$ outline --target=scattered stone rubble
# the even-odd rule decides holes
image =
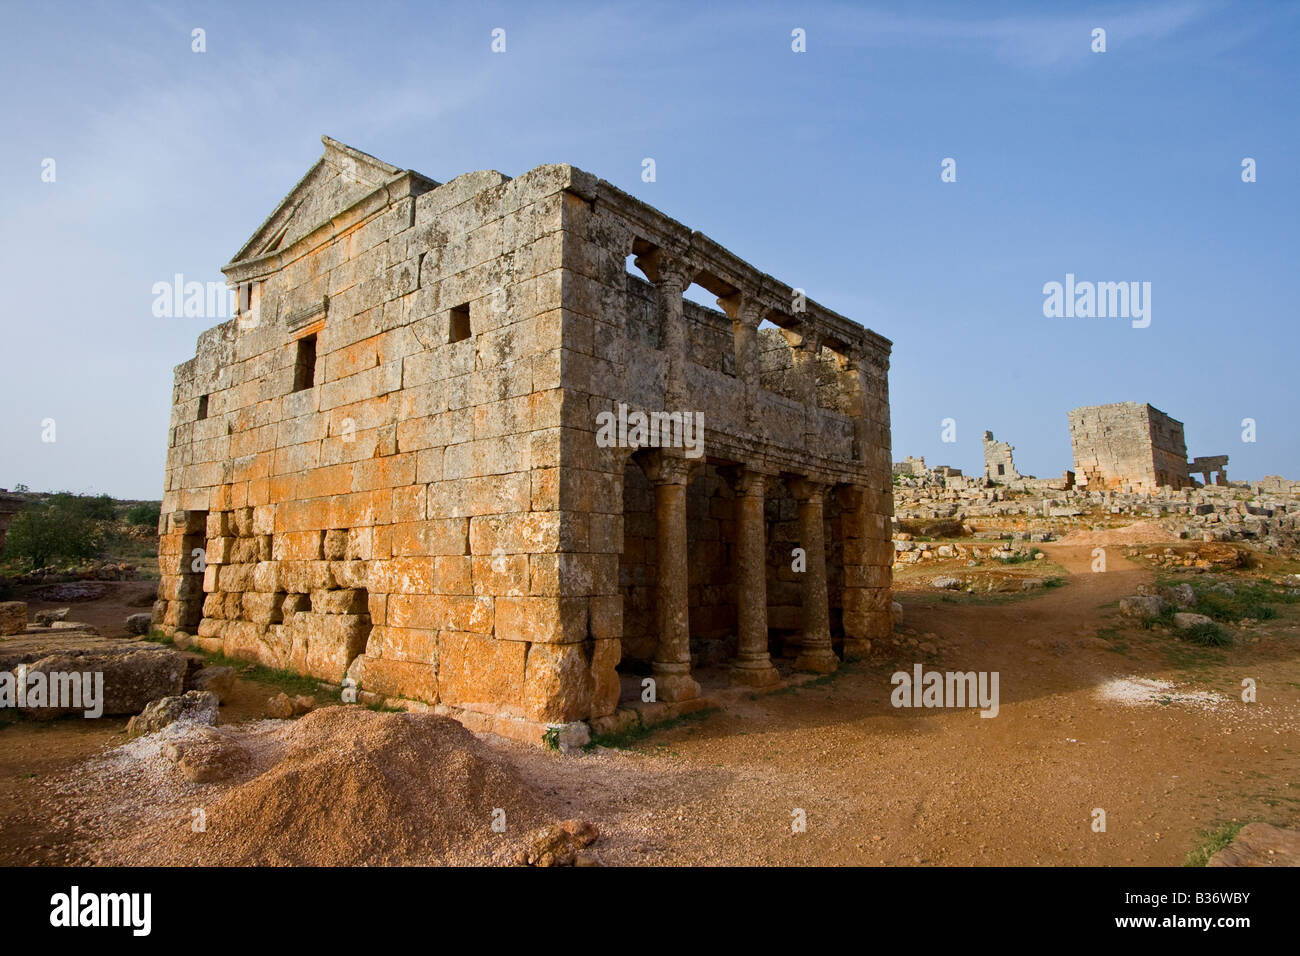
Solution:
[[[1075,523],[1087,527],[1094,517],[1156,518],[1174,537],[1207,542],[1249,541],[1270,552],[1286,552],[1300,548],[1300,484],[1275,479],[1249,484],[1213,485],[1176,490],[1166,487],[1149,492],[1093,491],[1077,488],[1043,490],[1026,486],[1004,487],[982,478],[945,479],[932,473],[912,478],[901,478],[895,488],[896,521],[949,518],[961,520],[1008,517],[1077,519]]]
[[[137,715],[132,717],[127,725],[127,736],[133,737],[155,732],[173,723],[185,722],[215,725],[218,716],[220,701],[213,692],[191,690],[177,696],[164,697],[150,703]]]
[[[518,851],[514,859],[515,865],[542,867],[565,866],[598,866],[603,865],[595,852],[586,849],[599,838],[599,830],[594,823],[572,819],[542,829],[531,835],[526,845]]]

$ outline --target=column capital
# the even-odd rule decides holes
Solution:
[[[812,323],[810,319],[804,318],[800,323],[797,330],[800,340],[797,349],[816,355],[820,350],[825,338],[824,333]]]
[[[689,286],[700,270],[685,255],[677,254],[661,248],[657,248],[651,252],[635,258],[635,265],[647,275],[652,283],[658,287],[669,285],[679,286],[683,291]]]
[[[768,487],[775,476],[769,473],[744,465],[740,464],[720,467],[718,471],[738,496],[753,496],[760,497],[765,496]]]
[[[653,452],[644,459],[642,466],[648,479],[655,485],[666,484],[687,484],[695,462],[679,454],[670,454],[661,449]]]
[[[829,481],[807,476],[796,476],[785,480],[791,492],[797,501],[821,501],[831,486]]]
[[[742,290],[731,295],[717,298],[717,303],[724,313],[736,324],[756,331],[762,321],[767,310],[766,303],[758,296],[757,292]]]

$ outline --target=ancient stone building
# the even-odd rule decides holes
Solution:
[[[1190,475],[1201,475],[1205,485],[1214,484],[1225,485],[1229,483],[1226,470],[1228,455],[1219,455],[1217,456],[1202,456],[1194,458],[1188,465],[1188,471]]]
[[[781,679],[776,665],[828,672],[890,630],[891,490],[887,373],[890,344],[609,184],[568,165],[541,166],[515,179],[483,170],[440,184],[325,138],[325,153],[222,271],[238,290],[239,314],[200,335],[196,357],[176,368],[161,534],[161,585],[155,618],[164,631],[196,633],[202,647],[386,694],[427,702],[473,727],[537,742],[555,724],[616,727],[651,677],[658,702],[684,706],[728,680],[763,687]],[[717,298],[719,312],[682,298],[693,283]]]
[[[1177,489],[1191,486],[1183,424],[1148,404],[1127,402],[1073,409],[1068,415],[1077,482],[1088,490],[1124,490],[1147,491],[1162,487]]]
[[[985,461],[985,477],[997,481],[1009,481],[1021,478],[1014,465],[1012,453],[1014,449],[1009,443],[996,441],[992,432],[985,430],[983,438],[983,445]]]
[[[914,476],[920,476],[925,474],[928,470],[923,456],[918,458],[911,456],[906,456],[903,461],[893,463],[892,468],[893,473]]]

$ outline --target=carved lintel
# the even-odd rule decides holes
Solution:
[[[292,331],[308,324],[319,317],[323,318],[327,315],[328,307],[328,296],[322,296],[320,299],[300,308],[290,311],[286,316],[285,320],[286,328]]]

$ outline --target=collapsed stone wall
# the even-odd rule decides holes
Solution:
[[[896,520],[971,519],[989,518],[1064,519],[1079,525],[1098,515],[1157,518],[1172,535],[1208,541],[1253,541],[1269,551],[1290,552],[1300,550],[1300,482],[1285,483],[1296,487],[1281,493],[1273,490],[1277,485],[1215,485],[1174,490],[1168,488],[1147,492],[1091,491],[1081,488],[1038,490],[948,483],[895,489]]]
[[[996,481],[1012,481],[1021,477],[1015,467],[1012,453],[1014,449],[1009,443],[996,441],[991,431],[984,431],[983,446],[985,461],[985,477]]]

